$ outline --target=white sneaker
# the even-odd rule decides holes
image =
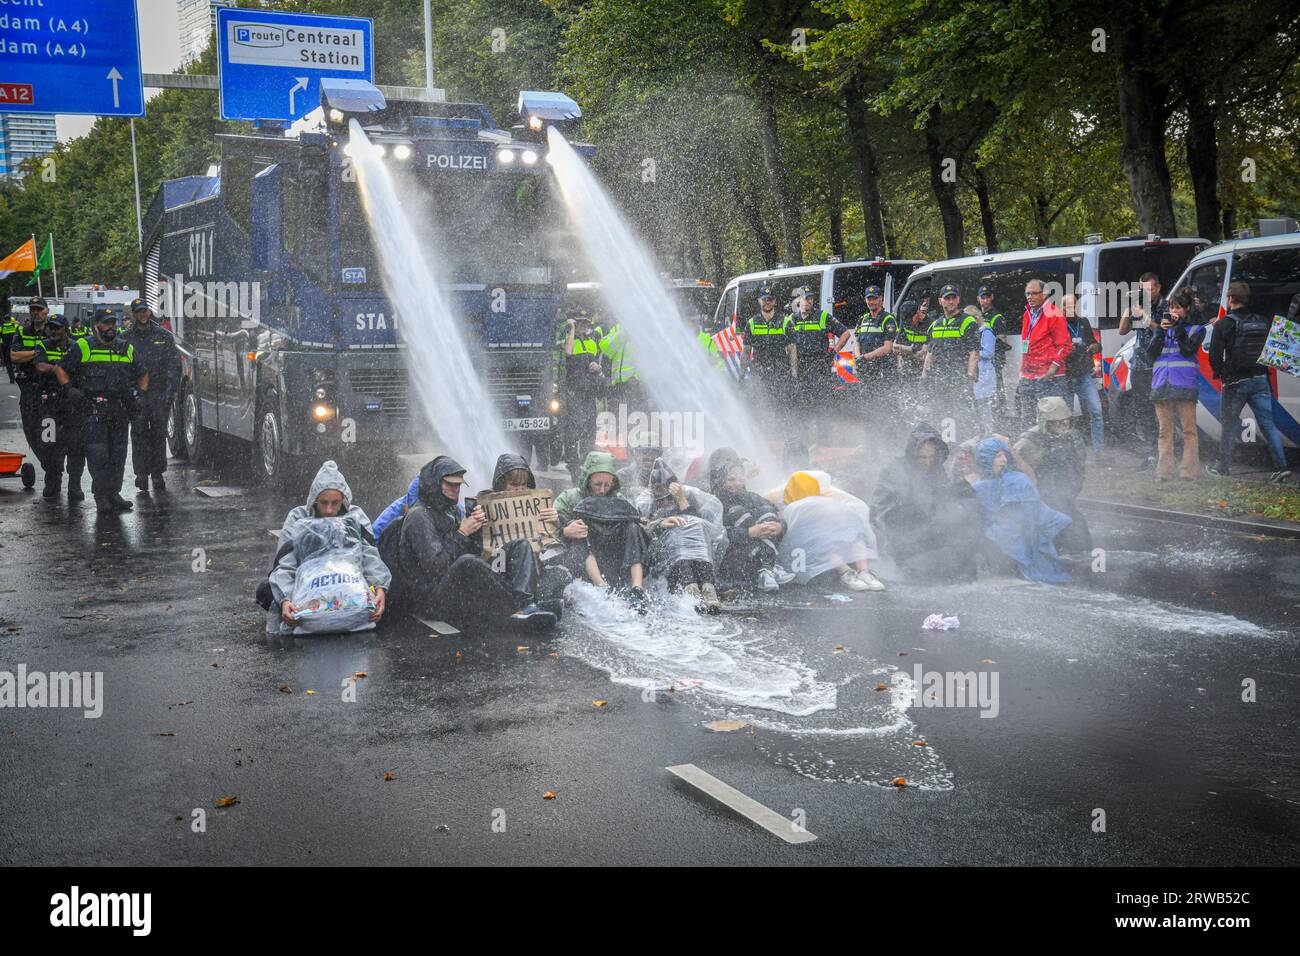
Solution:
[[[860,578],[854,569],[849,569],[842,573],[840,578],[842,583],[851,590],[858,591],[865,591],[869,589],[869,585]]]
[[[859,581],[865,585],[866,590],[875,591],[882,591],[886,590],[885,584],[869,570],[856,571],[856,574]]]
[[[761,569],[758,576],[758,581],[763,591],[768,592],[773,592],[779,590],[779,585],[778,580],[773,572],[766,569]]]
[[[796,575],[786,570],[778,564],[774,567],[772,572],[778,585],[784,585],[792,583],[795,579]]]

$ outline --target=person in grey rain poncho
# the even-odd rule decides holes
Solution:
[[[284,602],[290,601],[296,581],[296,569],[305,547],[320,541],[309,536],[300,541],[303,524],[321,519],[337,519],[341,534],[356,545],[363,576],[367,584],[376,589],[373,620],[377,621],[384,613],[387,588],[391,581],[391,575],[375,547],[370,521],[364,510],[352,503],[352,491],[333,460],[323,462],[312,482],[305,504],[295,507],[286,515],[278,539],[272,574],[258,591],[258,600],[267,611],[266,631],[272,635],[290,633],[294,627],[292,605],[286,618]]]
[[[671,468],[660,458],[655,461],[649,474],[649,485],[638,492],[635,503],[642,516],[647,519],[647,530],[651,537],[651,564],[656,573],[665,575],[670,591],[683,590],[695,599],[700,610],[715,614],[722,607],[716,588],[716,564],[726,550],[727,539],[723,524],[723,507],[716,497],[695,487],[681,483]]]

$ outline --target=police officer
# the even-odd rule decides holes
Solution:
[[[38,454],[45,471],[44,497],[51,498],[58,496],[62,474],[66,471],[68,478],[68,497],[71,502],[83,501],[85,496],[80,486],[85,466],[85,457],[81,437],[81,407],[68,393],[68,388],[59,383],[55,370],[70,349],[74,347],[65,317],[55,315],[49,317],[46,327],[50,334],[37,349],[33,363],[39,375],[40,433],[41,448]]]
[[[564,416],[562,457],[577,484],[586,453],[594,446],[597,416],[597,403],[604,390],[605,375],[600,346],[604,335],[585,309],[578,309],[567,318],[567,337],[564,344],[565,364],[562,412]]]
[[[974,411],[972,384],[978,373],[979,339],[979,321],[961,310],[959,289],[948,283],[939,290],[939,298],[942,314],[931,322],[928,330],[929,348],[924,374],[931,383],[938,412],[959,419],[971,420]]]
[[[866,287],[863,298],[867,308],[855,330],[859,351],[856,367],[857,376],[862,384],[865,400],[874,417],[876,412],[894,413],[897,409],[897,363],[893,354],[894,342],[899,332],[899,324],[894,314],[883,308],[883,293],[881,287],[873,284]]]
[[[14,369],[10,359],[10,349],[12,340],[17,337],[20,327],[19,323],[6,306],[3,319],[0,323],[0,360],[2,360],[10,383],[16,382]]]
[[[795,311],[791,318],[788,333],[795,347],[795,392],[794,409],[804,425],[809,444],[813,437],[824,438],[831,419],[824,411],[835,396],[832,387],[836,379],[832,354],[841,351],[852,333],[829,312],[817,308],[817,293],[812,287],[800,287],[794,294]]]
[[[114,314],[110,309],[98,308],[94,316],[95,333],[93,337],[71,340],[72,346],[59,365],[53,367],[60,385],[75,387],[65,392],[81,405],[83,420],[83,443],[98,512],[103,515],[132,510],[134,506],[122,498],[120,492],[126,457],[129,425],[138,392],[148,396],[149,374],[136,360],[133,347],[120,339]]]
[[[44,339],[49,314],[47,304],[43,298],[35,297],[28,304],[29,320],[12,338],[10,344],[10,359],[14,366],[15,379],[20,389],[20,413],[24,434],[28,444],[44,468],[44,462],[41,458],[40,425],[39,375],[32,363],[36,356],[36,351]]]
[[[994,366],[996,377],[996,391],[994,401],[995,419],[999,424],[1004,420],[1005,412],[1004,371],[1007,355],[1012,347],[1007,343],[1008,333],[1008,325],[1004,315],[995,307],[993,290],[990,286],[984,285],[979,287],[977,294],[977,301],[983,316],[983,324],[993,332],[997,342],[995,349]]]
[[[609,331],[599,339],[599,352],[609,364],[610,389],[613,402],[626,404],[632,409],[644,409],[639,373],[635,365],[635,350],[629,346],[628,337],[621,323],[616,322]]]
[[[899,401],[900,407],[914,423],[924,419],[923,409],[926,403],[922,375],[925,360],[928,354],[928,328],[930,323],[926,306],[920,302],[908,299],[899,306],[899,330],[894,343],[894,353],[897,357]]]
[[[777,312],[775,292],[770,285],[762,285],[758,291],[759,312],[748,319],[745,328],[745,352],[747,359],[747,374],[750,386],[768,399],[774,410],[783,409],[787,402],[794,380],[794,346],[788,335],[791,318],[788,314]]]
[[[73,319],[68,325],[68,335],[72,338],[79,338],[88,337],[94,332],[84,321],[84,314],[82,310],[78,309]]]
[[[151,384],[147,394],[142,395],[131,423],[132,460],[136,486],[140,493],[147,494],[151,477],[155,491],[166,491],[164,474],[167,462],[166,430],[181,377],[180,357],[172,333],[157,323],[148,304],[143,299],[135,298],[129,306],[135,321],[122,335],[122,340],[133,349],[135,360],[148,375]]]

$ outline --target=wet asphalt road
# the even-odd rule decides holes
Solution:
[[[114,520],[0,481],[0,669],[103,671],[106,703],[98,720],[67,710],[0,710],[0,863],[123,864],[402,863],[901,864],[1295,864],[1300,858],[1300,658],[1300,545],[1134,519],[1094,518],[1107,569],[1060,589],[1005,582],[946,587],[914,582],[839,602],[825,589],[793,589],[722,616],[739,683],[760,664],[784,661],[836,696],[836,710],[792,718],[691,686],[691,663],[678,655],[666,663],[614,643],[573,610],[553,637],[477,633],[438,638],[417,621],[393,619],[375,633],[268,644],[252,595],[269,562],[272,529],[299,496],[199,497],[195,469],[173,461],[168,495]],[[998,715],[988,720],[975,707],[888,708],[886,701],[919,663],[927,671],[997,672]],[[664,767],[692,762],[787,817],[799,809],[816,842],[791,847],[675,780]],[[372,516],[406,484],[419,461],[411,458],[357,495]],[[626,679],[639,671],[684,681],[647,699]],[[925,632],[919,625],[933,611],[960,616],[959,631]],[[755,727],[714,734],[702,723],[731,715]],[[17,416],[11,388],[0,388],[0,425]],[[0,448],[22,448],[21,431],[0,427]],[[206,809],[206,833],[192,832],[193,809]],[[354,702],[343,701],[343,681],[358,672]],[[1255,681],[1257,702],[1242,702],[1242,680]],[[1093,832],[1096,809],[1105,810],[1105,832]],[[231,795],[239,804],[218,810],[212,801]]]

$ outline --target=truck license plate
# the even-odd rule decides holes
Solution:
[[[524,431],[549,430],[549,417],[541,417],[502,419],[503,431]]]

